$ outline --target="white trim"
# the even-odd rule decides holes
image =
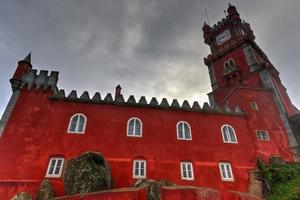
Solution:
[[[133,161],[133,173],[132,177],[136,179],[143,179],[147,177],[146,174],[147,168],[147,164],[146,160],[138,159],[137,159]],[[140,175],[141,173],[141,163],[144,163],[144,175]],[[135,174],[135,167],[136,163],[139,163],[138,166],[139,164],[138,169],[138,175]]]
[[[143,131],[143,127],[142,122],[139,118],[135,117],[130,118],[127,122],[127,128],[126,135],[129,137],[142,137],[143,133],[142,129]],[[133,131],[133,135],[129,135],[129,124],[131,120],[135,120],[139,121],[140,125],[140,133],[138,136],[135,132],[135,126],[136,126],[134,123]]]
[[[192,140],[192,134],[191,127],[189,123],[185,121],[180,121],[176,124],[176,128],[177,138],[179,140]],[[182,135],[183,133],[183,138],[180,138],[179,135],[179,129],[178,127],[180,123],[182,123],[187,124],[189,128],[190,138],[186,138],[185,129],[183,125],[183,131]]]
[[[256,136],[258,140],[263,141],[269,141],[270,139],[268,132],[269,131],[263,130],[256,130]],[[266,139],[262,139],[264,138],[258,136],[258,132],[264,132],[266,134],[267,138]]]
[[[190,162],[184,161],[185,162],[180,162],[180,166],[181,178],[183,180],[193,181],[194,179],[193,164],[194,163]],[[187,167],[190,166],[191,170],[191,176],[190,178],[188,172]],[[183,170],[184,172],[183,168],[185,165],[186,171],[186,177],[184,177]]]
[[[232,126],[228,124],[223,124],[225,125],[222,125],[221,129],[221,133],[223,140],[224,144],[225,143],[237,144],[238,142],[238,141],[235,130]],[[234,142],[230,141],[232,140],[228,141],[225,141],[224,133],[225,134],[223,131],[223,128],[226,126],[230,127],[233,131],[234,135],[236,141]]]
[[[219,164],[219,168],[220,174],[222,181],[234,182],[234,177],[231,165],[229,162],[220,162]],[[223,166],[224,166],[225,172],[225,177],[223,176],[222,167]],[[231,177],[227,177],[230,172]],[[226,170],[228,170],[227,167],[229,168],[229,171]]]
[[[73,115],[72,115],[69,120],[69,123],[67,132],[69,133],[73,133],[84,134],[85,132],[85,130],[87,122],[87,117],[82,113],[77,113]],[[84,117],[85,123],[84,121],[83,131],[76,131],[78,127],[79,123],[79,121],[76,123],[76,126],[75,131],[70,131],[71,126],[73,117],[78,116],[76,115]],[[77,119],[79,120],[79,118]]]
[[[62,172],[64,165],[64,158],[60,157],[52,157],[49,161],[48,166],[45,177],[53,178],[57,178],[61,177]],[[59,172],[58,174],[54,174],[55,171],[57,167],[57,163],[60,159],[62,161],[61,164],[60,169],[59,167]],[[55,161],[55,165],[54,165],[52,174],[49,174],[49,169],[50,171],[51,164],[54,159]]]

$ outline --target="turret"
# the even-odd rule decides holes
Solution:
[[[31,53],[29,53],[24,59],[19,61],[17,67],[13,76],[10,80],[12,88],[13,91],[18,89],[20,87],[22,78],[24,75],[32,69],[31,60]]]

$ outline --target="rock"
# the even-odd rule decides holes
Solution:
[[[68,161],[66,166],[64,172],[63,180],[66,194],[70,195],[77,194],[86,194],[86,193],[98,191],[110,189],[112,188],[112,181],[111,172],[109,167],[103,156],[99,153],[92,152],[88,152],[83,154],[76,158],[72,159]]]
[[[249,190],[249,193],[253,195],[258,196],[263,198],[264,197],[263,190],[263,185],[261,179],[260,181],[258,177],[257,176],[258,172],[257,170],[254,170],[250,171]]]
[[[160,188],[163,186],[174,186],[175,184],[171,182],[164,180],[159,180],[159,181],[148,179],[139,179],[135,182],[134,187],[138,188],[142,187],[146,187],[147,193],[147,200],[160,200],[161,198],[160,192]]]
[[[33,200],[32,196],[30,194],[25,192],[22,192],[17,194],[10,200]]]
[[[55,196],[54,190],[52,184],[48,181],[50,180],[46,179],[40,184],[39,189],[37,195],[37,200],[46,200],[54,198]]]

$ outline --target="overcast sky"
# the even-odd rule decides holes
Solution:
[[[76,89],[79,95],[85,90],[89,91],[91,97],[96,90],[103,96],[108,92],[114,93],[115,86],[120,83],[125,98],[132,94],[138,98],[144,94],[149,102],[152,96],[157,97],[160,101],[163,96],[171,100],[175,97],[181,101],[185,99],[192,101],[197,100],[201,102],[207,101],[207,93],[211,91],[210,83],[207,69],[202,59],[210,53],[208,46],[204,44],[201,31],[205,18],[205,8],[207,9],[210,24],[214,24],[225,16],[223,10],[228,8],[228,1],[221,0],[55,0],[0,0],[0,115],[2,114],[12,93],[9,80],[12,76],[18,61],[24,58],[32,50],[32,63],[34,68],[60,72],[58,87],[69,93],[72,89]],[[300,78],[299,55],[300,49],[300,0],[234,0],[230,2],[236,6],[242,18],[250,23],[256,37],[256,41],[268,56],[271,61],[281,74],[281,78],[293,102],[300,108],[300,96],[299,92]]]

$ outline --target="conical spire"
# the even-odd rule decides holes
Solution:
[[[26,62],[30,64],[31,64],[31,51],[22,61]]]

